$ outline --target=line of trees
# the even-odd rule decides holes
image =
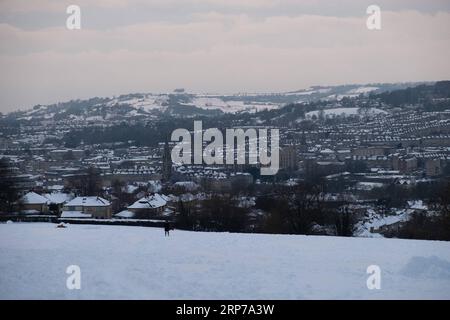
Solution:
[[[257,207],[268,212],[267,219],[263,221],[262,231],[272,233],[307,234],[321,234],[343,236],[352,236],[354,232],[356,220],[356,215],[351,209],[345,201],[327,201],[324,198],[324,186],[319,184],[302,183],[294,187],[281,187],[275,193],[268,196],[259,198],[257,202]]]
[[[276,187],[276,190],[264,195],[259,195],[256,200],[255,208],[251,209],[240,206],[238,201],[230,195],[216,195],[207,200],[186,202],[179,202],[176,208],[178,212],[176,224],[178,228],[187,230],[206,231],[253,232],[280,234],[316,234],[346,236],[353,236],[356,222],[356,215],[345,201],[325,201],[322,185],[304,183],[294,187]]]
[[[249,224],[250,218],[248,209],[239,206],[236,200],[232,199],[230,195],[215,195],[208,199],[201,201],[201,204],[197,202],[185,202],[179,201],[177,210],[179,212],[176,223],[178,228],[188,230],[202,231],[233,232],[244,232],[249,231]]]
[[[7,159],[2,158],[0,161],[0,212],[14,212],[14,206],[16,202],[19,198],[19,194],[17,186],[17,182],[11,166]]]
[[[102,188],[103,184],[102,183],[102,179],[98,168],[92,167],[88,167],[84,173],[70,177],[68,183],[70,190],[74,191],[80,196],[101,196],[103,191]]]
[[[437,191],[435,196],[430,199],[429,206],[431,210],[430,212],[420,212],[414,213],[410,220],[403,224],[398,231],[388,235],[391,236],[395,236],[400,238],[413,239],[440,240],[450,241],[450,180],[448,180],[441,185],[442,187]]]

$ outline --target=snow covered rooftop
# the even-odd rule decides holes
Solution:
[[[150,195],[142,198],[137,201],[127,208],[130,209],[153,209],[161,207],[165,205],[166,205],[168,199],[166,196],[155,193],[154,195]]]
[[[192,181],[181,181],[177,182],[173,185],[185,188],[186,190],[193,191],[198,189],[199,187],[199,185]]]
[[[40,195],[34,192],[28,192],[28,193],[24,195],[21,199],[21,201],[25,204],[46,204],[50,201],[45,197]]]
[[[62,204],[73,199],[73,196],[69,194],[65,193],[46,193],[48,194],[44,194],[44,197],[48,199],[49,203],[60,204]]]
[[[100,207],[105,206],[109,206],[110,202],[100,197],[92,196],[88,196],[86,197],[77,197],[67,203],[66,206],[84,206],[91,207],[98,206]]]
[[[415,210],[428,210],[428,206],[425,204],[424,204],[422,200],[416,200],[414,201],[408,201],[409,208]]]

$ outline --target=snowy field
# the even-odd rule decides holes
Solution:
[[[169,238],[165,238],[163,230],[158,228],[88,225],[70,225],[65,229],[58,229],[55,224],[41,223],[13,223],[0,225],[0,299],[27,298],[42,299],[284,299],[450,299],[450,242],[357,238],[346,238],[311,236],[214,233],[189,232],[174,230]],[[81,269],[81,290],[66,289],[66,268],[70,265],[78,265]],[[381,290],[368,290],[366,283],[368,276],[366,270],[369,265],[378,265],[381,269]]]

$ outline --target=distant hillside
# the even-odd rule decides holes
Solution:
[[[87,121],[97,122],[133,119],[152,119],[164,116],[178,117],[215,116],[223,114],[234,114],[247,113],[252,114],[263,111],[277,110],[289,104],[302,103],[312,103],[320,101],[339,101],[343,99],[378,94],[399,89],[404,89],[417,84],[399,83],[401,84],[392,84],[344,85],[338,86],[314,86],[310,88],[290,92],[276,93],[240,93],[228,95],[204,94],[187,93],[181,90],[171,93],[164,94],[142,93],[128,94],[115,97],[108,97],[104,98],[96,97],[85,100],[75,100],[47,105],[36,105],[30,110],[14,112],[2,117],[12,120],[27,121]],[[385,99],[395,100],[400,98],[391,98],[387,94]]]
[[[422,104],[424,108],[429,110],[432,109],[450,108],[449,102],[450,96],[450,81],[440,81],[430,85],[423,84],[418,86],[393,91],[389,91],[377,94],[372,94],[371,97],[380,99],[383,102],[389,105],[396,106],[400,106],[416,104]]]

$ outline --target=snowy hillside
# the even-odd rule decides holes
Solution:
[[[362,109],[354,107],[350,107],[346,108],[338,108],[324,109],[323,112],[324,117],[333,117],[340,116],[347,117],[345,116],[364,115],[368,115],[387,114],[387,112],[383,110],[376,108],[372,108]],[[316,110],[315,111],[311,111],[306,113],[305,116],[307,118],[311,118],[315,116],[317,117],[319,116],[319,112],[320,111]]]
[[[417,298],[437,299],[450,299],[450,243],[446,242],[382,239],[322,237],[315,236],[239,234],[189,232],[174,230],[169,238],[165,238],[163,230],[155,228],[114,226],[70,225],[65,229],[56,228],[55,224],[39,223],[0,224],[0,299],[22,298],[45,299],[51,298],[72,299],[102,299],[106,298],[119,299],[133,298],[140,299],[371,299]],[[70,265],[78,265],[81,269],[81,290],[68,290],[66,286],[66,268]],[[369,265],[378,265],[381,269],[381,290],[368,290],[366,283],[367,277],[366,270]]]
[[[83,121],[100,122],[113,120],[140,119],[144,118],[151,119],[158,117],[162,114],[169,114],[173,116],[214,115],[225,113],[236,113],[245,112],[252,113],[265,110],[277,109],[291,103],[304,103],[322,100],[338,101],[345,97],[356,97],[361,94],[378,93],[407,87],[412,84],[391,84],[361,85],[352,85],[328,86],[315,86],[299,90],[286,92],[218,94],[193,93],[185,92],[184,90],[170,93],[134,93],[111,97],[96,97],[84,100],[74,100],[47,105],[37,105],[30,109],[10,114],[9,116],[18,120],[56,121]]]
[[[281,106],[278,104],[269,102],[265,103],[249,102],[241,100],[230,100],[224,101],[221,97],[207,96],[199,96],[195,98],[190,104],[199,108],[208,110],[213,109],[211,110],[217,109],[225,113],[250,112],[259,112],[257,111],[276,109]]]
[[[154,110],[165,111],[167,107],[169,100],[169,96],[164,94],[159,95],[149,94],[145,94],[138,97],[124,98],[119,97],[113,99],[106,104],[108,106],[113,106],[119,104],[128,105],[135,109],[145,112],[148,112]]]

